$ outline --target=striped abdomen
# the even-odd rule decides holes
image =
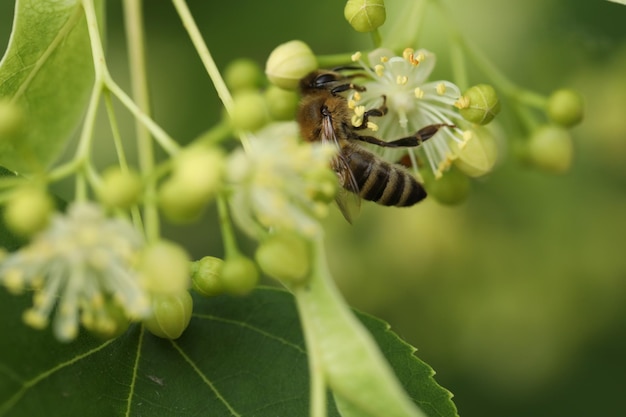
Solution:
[[[400,166],[391,164],[362,148],[354,146],[347,146],[340,150],[353,175],[359,190],[354,190],[346,183],[345,188],[356,193],[362,198],[386,206],[397,206],[402,207],[414,205],[426,197],[426,192],[411,174]]]

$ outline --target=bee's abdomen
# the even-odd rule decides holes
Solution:
[[[362,151],[350,153],[349,164],[358,186],[358,193],[361,198],[387,206],[397,206],[402,207],[414,205],[426,197],[426,193],[424,189],[409,172],[398,166],[389,163],[368,153]]]

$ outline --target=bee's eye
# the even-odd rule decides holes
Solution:
[[[329,73],[324,73],[315,78],[314,83],[313,81],[314,87],[318,88],[323,87],[327,84],[337,81],[337,78],[335,74]]]

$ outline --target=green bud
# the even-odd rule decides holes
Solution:
[[[344,17],[355,30],[359,32],[372,32],[382,25],[386,19],[386,10],[383,0],[348,0],[344,9]]]
[[[200,260],[192,263],[192,271],[191,275],[192,283],[192,288],[201,295],[207,297],[214,296],[225,292],[221,280],[221,272],[224,261],[220,258],[209,256],[205,256]]]
[[[529,140],[527,154],[528,160],[537,167],[548,172],[555,173],[565,173],[569,168],[573,158],[573,146],[572,139],[569,133],[565,128],[554,125],[544,125],[534,131]]]
[[[181,291],[181,292],[170,294],[162,294],[154,295],[152,299],[152,313],[151,317],[143,321],[146,328],[153,334],[158,337],[169,339],[176,339],[180,337],[189,324],[191,318],[193,306],[193,300],[188,291]]]
[[[5,221],[8,228],[17,235],[25,237],[29,237],[42,230],[48,225],[51,216],[54,210],[54,203],[52,199],[44,189],[36,186],[26,186],[16,190],[10,198],[5,207],[4,216]]]
[[[299,81],[309,73],[318,67],[317,61],[311,49],[304,42],[297,40],[293,40],[280,45],[273,50],[269,56],[266,65],[265,72],[270,82],[275,85],[283,89],[294,90],[298,87]]]
[[[134,171],[122,171],[119,166],[113,166],[106,169],[103,175],[101,187],[97,191],[98,197],[102,204],[110,208],[114,208],[127,209],[138,203],[141,196],[142,186],[142,181],[138,173]]]
[[[259,278],[259,273],[253,261],[245,256],[238,255],[234,257],[226,259],[222,267],[222,272],[221,279],[225,292],[234,295],[241,296],[246,295],[252,291],[257,285]]]
[[[270,85],[265,92],[265,98],[271,119],[279,121],[288,120],[293,120],[295,116],[299,101],[297,93],[277,87],[276,85]]]
[[[298,234],[290,232],[279,232],[271,236],[261,243],[255,254],[255,258],[260,268],[266,275],[279,280],[287,282],[302,282],[307,278],[310,268],[310,249],[307,241]]]
[[[490,172],[497,161],[498,153],[497,145],[495,137],[487,128],[481,127],[477,127],[472,130],[465,133],[470,136],[458,151],[454,163],[462,172],[471,177],[478,177],[486,174]]]
[[[263,74],[259,65],[253,60],[245,58],[241,58],[235,60],[228,64],[224,71],[224,78],[227,85],[231,91],[236,92],[243,90],[254,90],[261,86],[263,78]]]
[[[199,198],[199,195],[185,191],[185,182],[171,177],[160,185],[158,191],[158,203],[161,210],[167,219],[175,223],[188,223],[197,220],[203,212],[208,200],[204,198]]]
[[[457,103],[461,116],[465,119],[475,124],[484,125],[490,122],[500,112],[500,104],[499,99],[494,89],[491,85],[483,84],[479,84],[468,89],[459,100]]]
[[[267,108],[267,104],[262,94],[256,91],[244,90],[234,95],[233,100],[233,107],[230,115],[232,124],[235,129],[249,131],[255,131],[266,125],[269,121],[269,113]]]
[[[0,99],[0,141],[7,139],[9,140],[18,135],[24,126],[24,115],[22,109],[13,103],[6,99]]]
[[[569,89],[560,89],[552,93],[548,99],[547,112],[549,119],[553,122],[564,127],[571,127],[578,124],[582,121],[584,112],[584,105],[582,96],[576,91]]]
[[[214,148],[207,148],[196,146],[185,150],[179,154],[176,158],[173,174],[177,181],[184,183],[184,191],[189,193],[198,194],[203,197],[210,197],[214,196],[221,185],[225,164],[225,157],[221,150]]]
[[[223,153],[217,149],[209,148],[193,147],[183,151],[177,156],[171,177],[162,183],[159,188],[158,195],[159,206],[168,219],[177,223],[184,223],[196,220],[201,214],[208,203],[216,194],[222,184],[225,162]]]
[[[147,290],[154,293],[165,294],[178,293],[187,289],[190,283],[190,260],[186,251],[179,244],[164,240],[159,240],[144,248],[140,256],[138,268],[142,282]]]
[[[470,179],[458,169],[453,166],[448,170],[439,178],[435,178],[431,171],[426,169],[421,172],[425,182],[425,187],[430,197],[434,198],[439,202],[446,205],[456,205],[465,201],[469,195],[471,187]]]

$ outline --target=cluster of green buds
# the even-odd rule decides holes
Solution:
[[[534,124],[530,127],[531,131],[530,136],[521,149],[523,159],[528,163],[542,170],[553,173],[564,173],[570,168],[573,157],[573,141],[569,129],[582,122],[584,111],[584,105],[582,97],[578,92],[570,89],[561,89],[553,92],[542,104],[541,108],[547,116],[549,122],[535,126]]]

